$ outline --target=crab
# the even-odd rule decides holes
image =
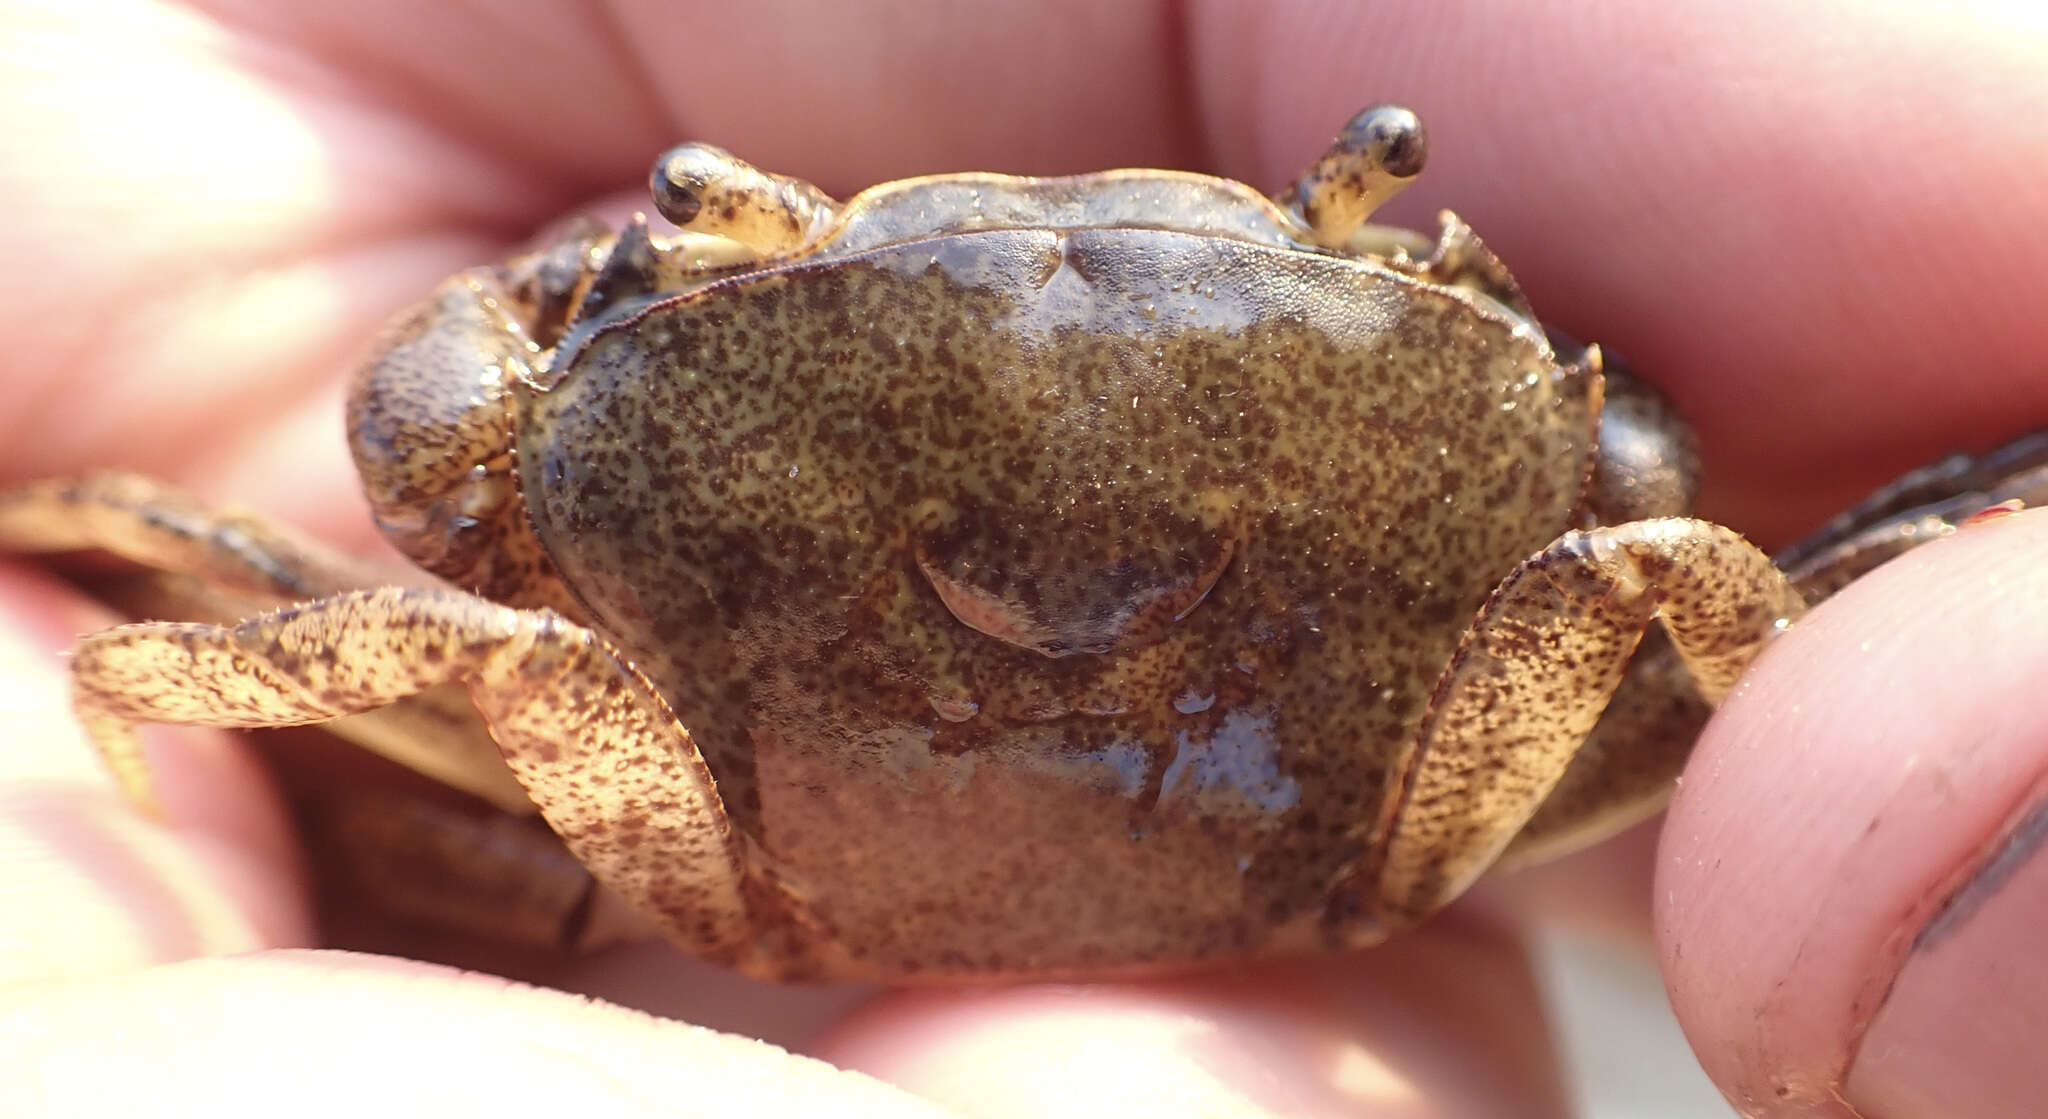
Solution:
[[[394,890],[457,897],[475,923],[588,942],[593,880],[685,950],[765,977],[951,981],[1126,975],[1369,945],[1445,906],[1487,870],[1586,844],[1654,810],[1708,712],[1774,635],[1856,573],[2002,499],[2039,500],[2048,447],[2039,439],[1916,472],[1776,562],[1731,529],[1689,516],[1695,470],[1690,436],[1658,394],[1594,349],[1549,337],[1506,268],[1455,215],[1431,238],[1367,220],[1423,168],[1425,134],[1413,113],[1384,105],[1362,114],[1279,196],[1204,174],[1132,169],[1056,179],[956,173],[883,184],[844,202],[702,144],[657,160],[652,203],[679,233],[574,221],[504,263],[457,274],[389,327],[353,383],[347,433],[377,525],[427,576],[393,576],[250,515],[214,511],[148,478],[112,473],[32,484],[0,497],[0,544],[17,551],[106,550],[184,576],[192,614],[256,615],[127,625],[85,637],[72,660],[78,715],[131,795],[150,796],[133,728],[149,721],[249,727],[324,723],[509,813],[539,814],[575,861],[542,886],[496,888],[502,867],[392,863]],[[429,824],[443,853],[491,846]],[[457,688],[486,726],[445,703]]]

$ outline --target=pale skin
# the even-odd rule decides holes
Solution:
[[[1774,543],[1915,460],[2037,428],[2048,410],[2038,318],[2043,233],[2029,216],[2026,169],[2048,161],[2048,138],[2000,122],[2047,119],[2040,50],[2024,37],[1947,18],[1929,28],[1787,24],[1786,12],[1583,34],[1528,8],[1465,13],[1469,28],[1198,8],[1189,10],[1185,85],[1147,14],[1104,18],[1077,53],[1072,22],[1035,12],[962,23],[778,20],[785,54],[712,52],[686,71],[654,61],[748,34],[723,10],[622,19],[645,82],[623,82],[598,25],[552,28],[550,57],[586,95],[568,103],[521,92],[477,45],[510,28],[426,25],[386,43],[368,15],[346,34],[276,15],[246,37],[325,59],[319,67],[239,70],[273,54],[212,50],[147,26],[70,28],[78,43],[163,68],[140,103],[99,72],[11,69],[9,102],[68,105],[104,125],[28,140],[41,175],[6,182],[17,258],[49,262],[4,302],[22,416],[65,416],[12,434],[0,475],[10,480],[111,463],[148,470],[360,545],[368,532],[342,456],[334,391],[348,350],[383,314],[564,209],[634,181],[651,150],[699,135],[840,190],[904,173],[972,165],[1028,171],[1197,162],[1278,187],[1356,103],[1395,95],[1426,110],[1439,141],[1427,198],[1396,204],[1404,222],[1446,203],[1477,219],[1554,321],[1612,342],[1679,399],[1707,445],[1708,515]],[[2041,519],[2022,515],[1927,550],[1811,616],[1768,659],[1711,730],[1665,849],[1662,926],[1682,1015],[1723,1087],[1766,1113],[1844,1094],[1875,1115],[1922,1098],[1854,1063],[1853,981],[1896,963],[1880,942],[1916,920],[1909,903],[1972,865],[2048,762],[2025,682],[2041,668]],[[1523,1114],[1560,1097],[1516,945],[1520,918],[1549,897],[1534,878],[1403,943],[1355,959],[1052,999],[1033,991],[887,998],[775,1033],[792,1039],[837,1020],[811,1051],[971,1114],[1042,1113],[1066,1099],[1237,1097],[1271,1110],[1358,1107],[1321,1053],[1354,1046],[1399,1071],[1411,1114]],[[48,898],[9,942],[41,944],[23,978],[112,974],[147,962],[309,943],[283,830],[226,735],[152,732],[171,831],[125,818],[66,721],[54,664],[22,652],[25,704],[9,739],[10,815],[55,854],[19,874]],[[647,1020],[557,1020],[545,1045],[511,1009],[538,998],[428,971],[342,1004],[335,961],[242,959],[40,991],[34,1003],[80,1031],[175,988],[196,1001],[255,986],[300,990],[305,1032],[248,1031],[236,1070],[312,1061],[354,1030],[407,1028],[426,1010],[471,1018],[463,1033],[565,1054],[662,1053],[618,1066],[644,1100],[680,1099],[673,1076],[704,1043]],[[179,1025],[141,1017],[123,1066],[158,1093],[218,1093],[219,1059],[178,1060]],[[29,575],[10,575],[8,604],[23,649],[54,649],[105,621]],[[1529,94],[1500,100],[1440,65],[1443,52],[1497,32]],[[892,84],[896,49],[1000,87],[972,102]],[[464,1103],[534,1102],[535,1084],[566,1084],[538,1060],[511,1077],[467,1079]],[[2003,978],[1962,1004],[2038,1006],[2041,980],[2005,958]],[[1078,1008],[1114,1061],[1053,1068]],[[539,979],[653,1002],[646,980],[605,986],[602,962]],[[1824,74],[1913,76],[1910,108]],[[1576,888],[1634,900],[1641,878],[1580,868]],[[1899,253],[1933,223],[1970,253]],[[1283,1058],[1298,1097],[1244,1096]],[[1875,822],[1917,856],[1856,855]],[[1675,50],[1683,65],[1620,74],[1613,60]],[[1850,872],[1855,904],[1799,905]],[[1999,896],[2015,906],[2048,893],[2022,869]],[[1824,30],[1840,65],[1794,67]],[[121,144],[176,133],[176,150],[142,159]],[[1813,74],[1765,97],[1745,73]],[[663,1004],[676,1016],[715,1020],[709,997]],[[1897,114],[1946,125],[1900,144]],[[1838,779],[1822,796],[1788,794],[1820,770]],[[674,954],[650,949],[640,966],[683,974]],[[1971,198],[1969,207],[1914,208],[1921,197]],[[1977,1082],[1967,1063],[1921,1075]],[[2009,114],[1969,111],[1993,90]],[[1916,793],[1929,771],[1954,795]],[[1621,165],[1627,185],[1583,176]],[[35,1044],[87,1051],[49,1030]],[[434,75],[386,88],[393,71]],[[149,854],[140,870],[107,850]],[[1768,248],[1769,275],[1743,270]],[[746,95],[700,97],[705,82]]]

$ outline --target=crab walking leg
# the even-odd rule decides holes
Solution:
[[[285,527],[253,515],[210,508],[175,487],[140,474],[106,470],[77,477],[43,479],[0,492],[0,552],[37,553],[98,549],[157,570],[200,577],[210,584],[280,600],[311,598],[350,588],[389,581],[392,573],[328,548]]]
[[[1491,869],[1504,870],[1549,859],[1587,847],[1649,817],[1664,806],[1713,709],[1695,691],[1681,655],[1660,632],[1646,633],[1617,690],[1547,796]]]
[[[97,549],[148,568],[144,574],[94,579],[91,590],[100,601],[133,618],[223,621],[243,617],[289,603],[387,583],[402,575],[321,545],[265,518],[207,507],[176,488],[149,477],[121,472],[101,472],[73,478],[43,479],[0,492],[0,552],[33,553]],[[332,728],[336,735],[514,813],[532,813],[532,801],[507,771],[496,745],[483,730],[465,693],[443,689],[425,691],[404,701],[344,720]]]
[[[229,626],[155,623],[118,627],[86,637],[72,657],[77,712],[126,788],[146,804],[149,786],[132,726],[145,721],[244,727],[308,724],[383,706],[444,682],[462,682],[490,727],[504,756],[553,829],[599,881],[641,904],[679,943],[712,959],[731,958],[746,941],[739,852],[708,770],[686,731],[642,677],[592,633],[547,611],[515,610],[454,591],[387,588],[340,595]]]
[[[107,470],[73,478],[51,478],[0,491],[0,552],[34,553],[98,549],[144,566],[151,574],[94,582],[95,596],[131,617],[223,620],[243,617],[288,603],[389,583],[406,574],[336,551],[265,518],[207,506],[173,486],[142,475]],[[482,729],[466,696],[438,689],[342,722],[334,732],[372,751],[510,811],[531,813],[532,801],[508,773],[496,747]]]
[[[1503,869],[1588,845],[1646,817],[1663,806],[1712,710],[1694,691],[1682,659],[1666,641],[1646,639],[1597,724],[1554,789],[1496,865]],[[1807,539],[1773,556],[1808,604],[1817,603],[1879,565],[1917,546],[1953,533],[1974,514],[2011,500],[2030,506],[2048,505],[2048,432],[2036,432],[1984,454],[1950,456],[1909,473],[1882,488]],[[1648,489],[1643,478],[1629,477],[1629,490]],[[1614,406],[1614,381],[1609,377],[1609,415]]]
[[[1386,914],[1397,921],[1417,919],[1455,897],[1492,862],[1542,803],[1598,720],[1648,625],[1660,620],[1703,699],[1718,704],[1767,641],[1806,607],[1802,597],[1768,557],[1729,528],[1688,518],[1664,518],[1569,533],[1523,563],[1498,587],[1461,643],[1437,687],[1408,764],[1403,790],[1392,799],[1377,893]]]
[[[505,944],[579,953],[656,937],[645,918],[596,882],[589,870],[569,854],[558,837],[535,821],[399,791],[336,784],[301,802],[302,837],[324,886],[337,894],[348,913],[380,913]]]
[[[1829,523],[1813,536],[1781,552],[1776,559],[1812,601],[1830,595],[1886,561],[1919,545],[1952,533],[1971,516],[2003,502],[2018,501],[2029,507],[2048,505],[2048,432],[2035,432],[1982,455],[1955,455],[1904,475]]]

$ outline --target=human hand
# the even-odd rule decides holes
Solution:
[[[2039,167],[2048,166],[2048,49],[2035,29],[1906,8],[1673,10],[1589,22],[1575,6],[1188,5],[1185,10],[1050,4],[938,12],[790,4],[494,15],[427,6],[145,5],[0,10],[0,102],[14,107],[0,179],[12,273],[0,309],[17,347],[0,478],[128,465],[371,547],[335,419],[349,359],[387,313],[568,208],[636,205],[647,158],[675,139],[701,136],[840,192],[902,174],[973,166],[1043,173],[1128,165],[1206,166],[1263,185],[1279,184],[1360,104],[1398,99],[1420,110],[1434,136],[1431,170],[1386,216],[1411,226],[1452,205],[1508,260],[1548,320],[1612,346],[1673,395],[1704,437],[1710,484],[1703,512],[1772,544],[1916,461],[2039,426],[2047,404]],[[2048,737],[2025,697],[2044,660],[2043,517],[2026,514],[1918,552],[1817,611],[1775,647],[1709,730],[1666,837],[1659,923],[1678,1010],[1722,1088],[1761,1114],[1823,1112],[1839,1090],[1870,1115],[1973,1114],[1960,1091],[2027,1092],[2047,982],[2014,931],[2047,906],[2048,883],[2026,863],[1950,934],[1903,954],[1939,900],[2041,791]],[[335,1109],[409,1089],[408,1103],[539,1108],[574,1084],[608,1102],[702,1103],[713,1066],[771,1111],[784,1074],[907,1109],[866,1084],[760,1052],[735,1074],[724,1042],[424,968],[322,957],[245,957],[133,972],[143,964],[308,943],[297,864],[262,783],[223,734],[164,729],[154,751],[174,829],[143,825],[110,799],[67,717],[51,651],[101,621],[49,583],[15,572],[4,586],[18,669],[1,820],[30,855],[7,867],[9,970],[73,982],[12,992],[7,1062],[77,1070],[95,1090],[199,1101],[320,1077]],[[1196,1109],[1347,1113],[1379,1102],[1417,1114],[1553,1115],[1564,1109],[1516,929],[1527,882],[1372,954],[1158,984],[884,996],[841,1018],[809,1050],[973,1114]],[[602,961],[551,976],[574,989],[601,987]],[[652,948],[637,966],[698,974]],[[90,1071],[121,1052],[118,1083]]]

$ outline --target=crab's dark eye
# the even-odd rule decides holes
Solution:
[[[1426,133],[1416,113],[1401,106],[1381,105],[1363,111],[1350,120],[1340,134],[1338,146],[1367,156],[1386,174],[1402,179],[1414,178],[1424,169],[1427,153]]]
[[[665,219],[679,227],[686,227],[701,213],[704,199],[713,177],[726,161],[712,156],[703,145],[683,145],[666,153],[657,160],[650,175],[650,193],[656,209]]]

